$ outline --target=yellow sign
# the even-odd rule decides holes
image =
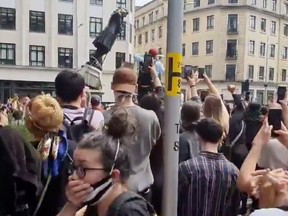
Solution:
[[[165,81],[166,87],[166,95],[169,96],[177,96],[181,94],[181,77],[182,67],[181,69],[182,61],[182,55],[178,53],[169,53],[167,56],[166,61],[167,59],[166,68],[166,83]]]

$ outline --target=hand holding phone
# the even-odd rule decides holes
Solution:
[[[204,79],[204,75],[205,71],[204,68],[198,68],[198,78],[200,79]]]
[[[279,86],[277,90],[277,103],[280,103],[280,101],[285,99],[286,92],[287,90],[285,86]]]
[[[153,64],[153,59],[152,55],[148,54],[145,54],[144,59],[143,68],[143,72],[148,73],[149,71],[149,66],[150,68]]]
[[[268,121],[269,125],[273,125],[272,132],[271,136],[273,137],[277,137],[278,135],[275,133],[274,132],[275,130],[279,130],[281,129],[282,115],[282,110],[280,109],[269,109],[268,114]]]

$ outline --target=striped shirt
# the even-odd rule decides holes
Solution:
[[[239,205],[239,192],[236,187],[236,181],[239,171],[236,166],[227,160],[223,154],[208,152],[201,152],[198,156],[184,162],[179,165],[178,205],[178,216],[236,216]]]

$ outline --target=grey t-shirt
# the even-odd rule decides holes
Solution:
[[[133,191],[140,192],[147,188],[153,184],[154,180],[151,169],[149,156],[153,146],[155,145],[161,134],[160,124],[156,115],[153,111],[146,110],[140,107],[136,106],[126,107],[129,117],[130,116],[135,120],[136,128],[136,134],[134,138],[130,143],[131,146],[128,146],[131,152],[130,157],[131,159],[132,173],[128,181],[128,188]],[[111,109],[104,112],[104,118],[106,123],[110,120],[111,114],[115,109]]]
[[[271,208],[267,209],[261,209],[256,211],[249,215],[252,216],[288,216],[288,212],[284,211],[280,209],[274,208]]]

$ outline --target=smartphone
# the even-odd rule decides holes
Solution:
[[[205,72],[204,69],[205,68],[198,68],[198,77],[199,79],[203,79],[205,77],[203,76]]]
[[[192,71],[192,66],[190,65],[185,65],[184,70],[184,77],[187,81],[189,76],[190,78],[192,74],[193,69]]]
[[[272,135],[270,136],[274,137],[277,137],[278,135],[274,133],[275,130],[279,130],[281,129],[282,115],[282,110],[280,109],[270,109],[268,112],[268,121],[269,125],[272,125],[273,127],[272,131]]]
[[[149,72],[149,66],[152,66],[153,60],[153,59],[152,55],[148,54],[145,54],[144,58],[143,71],[145,73]]]
[[[279,86],[277,90],[277,102],[280,103],[280,100],[284,100],[285,99],[285,95],[287,90],[285,86]]]

